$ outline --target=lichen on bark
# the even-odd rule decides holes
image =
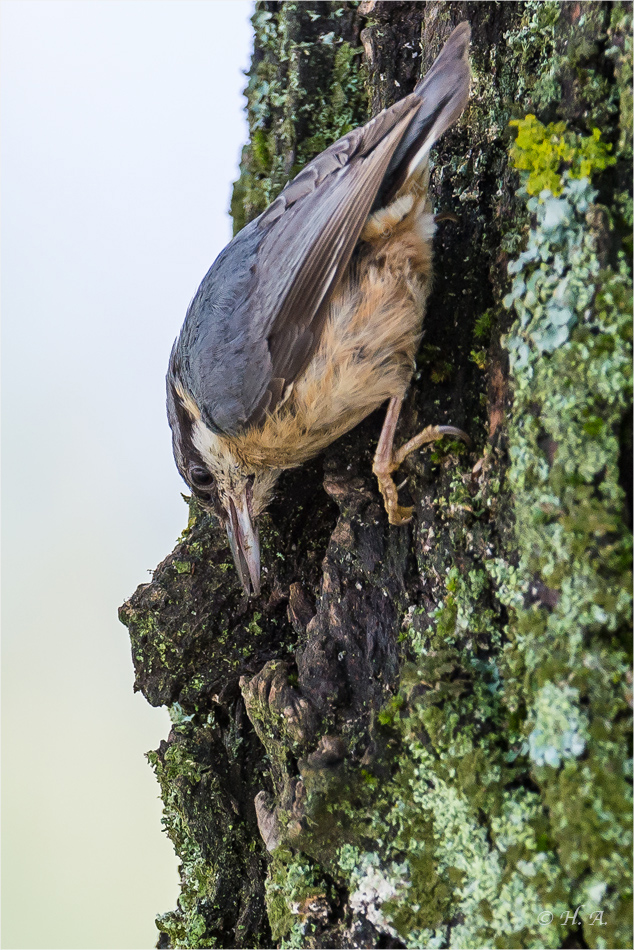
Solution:
[[[630,827],[631,577],[631,268],[632,13],[630,3],[258,2],[257,3],[254,18],[254,54],[246,92],[250,131],[231,205],[236,230],[261,211],[293,174],[331,141],[407,93],[430,65],[453,26],[465,18],[472,24],[473,91],[464,117],[433,152],[432,186],[438,210],[453,210],[460,221],[441,225],[435,250],[436,279],[415,374],[399,430],[403,441],[428,423],[450,422],[470,431],[473,450],[454,444],[410,458],[403,467],[416,513],[412,527],[390,528],[370,470],[382,413],[377,413],[301,471],[286,473],[262,529],[264,581],[260,598],[245,600],[219,527],[190,500],[190,522],[174,551],[120,611],[131,635],[136,682],[150,703],[169,705],[174,727],[150,760],[161,784],[166,826],[181,862],[182,893],[176,910],[159,916],[160,947],[631,947]],[[512,162],[513,125],[527,120],[549,177],[550,189],[531,194],[528,160]],[[597,128],[615,163],[570,157],[596,155]]]

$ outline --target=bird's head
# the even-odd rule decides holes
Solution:
[[[203,420],[195,404],[176,387],[171,392],[168,378],[168,413],[172,434],[174,456],[179,472],[202,507],[217,516],[225,528],[238,574],[246,594],[259,594],[261,569],[258,518],[267,507],[279,472],[269,468],[255,468],[239,457],[231,439],[213,432]]]

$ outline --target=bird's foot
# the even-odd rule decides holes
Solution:
[[[396,451],[393,447],[393,440],[402,400],[394,397],[390,402],[373,463],[373,471],[376,476],[383,499],[389,522],[394,525],[408,524],[413,515],[413,507],[400,506],[398,502],[398,489],[392,476],[409,454],[424,445],[439,440],[447,435],[461,439],[470,445],[471,440],[465,432],[453,426],[428,426]]]
[[[401,525],[408,523],[413,515],[413,507],[405,507],[398,504],[398,490],[391,473],[399,467],[393,463],[393,457],[385,463],[381,460],[377,460],[376,455],[372,470],[376,476],[390,524]]]

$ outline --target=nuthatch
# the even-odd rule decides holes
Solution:
[[[238,573],[246,591],[260,592],[260,553],[256,520],[267,506],[280,471],[303,464],[356,425],[385,401],[389,402],[373,465],[391,524],[409,521],[413,510],[400,507],[392,475],[409,452],[446,434],[464,435],[450,426],[430,426],[396,452],[392,445],[401,405],[412,375],[432,274],[432,241],[436,223],[428,193],[430,148],[460,116],[468,99],[470,72],[468,57],[470,27],[465,21],[454,30],[429,72],[412,93],[336,142],[307,164],[260,216],[248,224],[221,253],[201,283],[171,353],[167,378],[167,403],[176,466],[196,497],[224,521]]]

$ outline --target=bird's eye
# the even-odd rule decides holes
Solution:
[[[207,470],[201,467],[195,467],[190,470],[190,476],[193,483],[197,485],[209,485],[212,481],[212,476]]]

